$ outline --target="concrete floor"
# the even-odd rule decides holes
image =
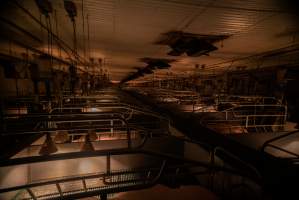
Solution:
[[[185,186],[175,189],[169,188],[161,185],[157,185],[152,188],[138,191],[137,191],[121,193],[114,199],[117,200],[141,200],[139,199],[146,200],[199,200],[197,199],[206,200],[218,200],[219,198],[212,193],[205,189],[201,187],[197,186]]]
[[[204,200],[218,200],[219,198],[215,195],[204,188],[199,186],[185,186],[178,188],[174,189],[161,185],[157,185],[153,187],[148,189],[147,189],[129,192],[125,192],[113,195],[112,194],[113,197],[107,199],[114,200],[168,200],[199,200],[197,199]],[[90,197],[88,198],[84,198],[80,200],[99,200],[99,198],[95,197]]]

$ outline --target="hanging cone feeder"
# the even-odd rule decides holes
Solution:
[[[85,140],[81,147],[81,150],[79,151],[94,151],[94,148],[90,140],[89,134],[88,133],[85,137]]]
[[[89,129],[88,131],[89,139],[92,141],[96,141],[98,137],[97,138],[96,130],[94,129]]]
[[[39,152],[39,155],[49,155],[58,151],[58,150],[55,144],[52,139],[50,134],[48,132],[46,135],[46,138]]]

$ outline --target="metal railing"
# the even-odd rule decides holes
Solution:
[[[264,104],[268,101],[272,102],[272,103],[277,101],[278,100],[274,97],[257,96],[253,96],[235,95],[227,95],[225,96],[216,96],[216,104],[218,105],[222,103],[223,104],[242,104],[246,103],[251,104],[253,103],[258,104]]]
[[[71,177],[66,177],[58,179],[42,181],[3,189],[0,189],[0,193],[15,191],[25,190],[17,199],[29,200],[50,199],[59,199],[68,198],[68,199],[77,197],[83,194],[83,196],[94,196],[100,194],[106,194],[113,193],[122,192],[130,190],[142,189],[153,186],[158,181],[162,174],[166,164],[164,160],[159,168],[151,168],[131,169],[112,171],[101,172],[101,173],[83,175]],[[111,180],[116,180],[118,181],[111,182]]]
[[[236,176],[241,176],[254,181],[259,181],[260,177],[255,168],[245,163],[230,153],[220,148],[213,148],[207,144],[183,138],[172,136],[166,136],[170,139],[174,139],[183,142],[185,146],[189,143],[202,146],[210,152],[206,158],[200,158],[206,161],[191,160],[184,157],[173,154],[143,149],[144,145],[148,141],[146,136],[140,145],[128,151],[125,149],[101,151],[101,155],[96,152],[88,154],[84,154],[84,157],[89,156],[106,156],[106,172],[102,173],[81,175],[74,177],[64,177],[53,180],[45,180],[14,187],[0,189],[0,193],[24,190],[26,191],[22,199],[31,199],[35,200],[42,199],[54,199],[71,198],[75,199],[80,197],[93,196],[100,194],[104,194],[122,192],[130,190],[134,190],[152,186],[158,183],[158,181],[162,176],[166,177],[170,176],[171,180],[178,181],[182,178],[188,175],[200,175],[214,177],[215,173],[224,172]],[[149,167],[140,169],[134,169],[115,171],[111,171],[111,157],[114,155],[124,155],[131,154],[133,153],[149,155],[164,160],[160,168],[153,168]],[[220,152],[224,153],[244,167],[245,170],[237,170],[231,167],[226,167],[215,162],[216,158],[219,159],[218,154]],[[168,166],[166,171],[166,160],[177,161],[169,163],[177,163]],[[60,154],[46,156],[44,162],[52,158]],[[60,156],[64,159],[72,159],[64,153]],[[195,170],[190,171],[189,168],[194,168]],[[38,160],[38,162],[42,162],[44,160]]]
[[[267,132],[268,132],[270,128],[272,133],[274,127],[280,130],[284,128],[287,118],[287,106],[274,104],[275,105],[263,104],[252,105],[248,105],[238,105],[223,111],[218,112],[214,113],[222,117],[222,119],[218,119],[204,120],[202,121],[203,125],[210,127],[220,126],[224,129],[229,129],[240,128],[244,130],[244,133],[250,131],[250,128],[254,128],[255,130],[260,128]]]

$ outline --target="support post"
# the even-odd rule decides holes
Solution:
[[[60,197],[63,197],[63,194],[60,186],[59,183],[56,183],[56,186],[58,191],[60,195]]]
[[[106,163],[106,168],[107,174],[110,174],[111,172],[111,161],[110,156],[112,155],[108,154],[107,153],[107,157],[105,158],[107,158]]]
[[[37,200],[37,199],[34,194],[32,190],[29,188],[26,189],[28,193],[29,193],[33,200]]]

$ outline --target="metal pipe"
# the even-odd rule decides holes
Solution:
[[[271,147],[278,150],[282,151],[282,152],[290,154],[291,156],[295,156],[297,158],[299,158],[299,154],[297,154],[295,153],[282,148],[271,144],[268,144],[267,147]],[[294,157],[289,157],[291,158],[289,159],[294,159]]]
[[[106,159],[106,173],[109,175],[111,172],[111,163],[110,154],[107,154]]]
[[[75,57],[80,63],[84,65],[86,63],[87,63],[83,58],[83,62],[79,60],[81,59],[81,58],[79,54],[78,54],[67,44],[55,34],[51,31],[41,22],[26,9],[20,4],[15,0],[12,0],[14,1],[10,1],[18,7],[31,18],[43,28],[48,31],[51,35],[57,42],[58,45],[68,54],[68,53],[65,48],[65,47],[70,50]]]
[[[49,54],[40,50],[25,44],[14,39],[9,38],[9,40],[10,40],[14,43],[20,46],[21,47],[23,47],[37,53],[41,55],[46,55],[53,58],[54,59],[62,63],[66,64],[70,64],[69,62],[55,56]],[[12,56],[10,55],[9,55],[7,56]],[[1,35],[3,35],[2,33]],[[5,35],[4,37],[6,37]]]
[[[61,197],[63,197],[63,193],[61,188],[59,184],[60,183],[57,183],[55,184],[59,193]]]
[[[270,143],[278,140],[289,136],[294,134],[299,133],[299,130],[294,130],[296,131],[289,132],[285,134],[272,138],[263,143],[262,147],[261,148],[262,152],[265,152],[265,149]]]
[[[76,127],[72,127],[68,129],[69,128],[49,128],[41,130],[31,131],[23,131],[5,132],[1,132],[2,137],[3,136],[18,135],[30,135],[39,133],[43,133],[44,134],[48,132],[50,133],[54,133],[62,131],[84,131],[84,132],[89,130],[96,129],[109,129],[113,127],[106,125],[95,125],[97,126],[92,126],[91,128],[87,126],[86,128]],[[117,129],[126,128],[124,125],[118,126],[114,125],[113,128]]]
[[[37,200],[37,199],[33,192],[30,188],[26,188],[27,191],[30,195],[33,200]]]
[[[6,24],[9,25],[14,28],[28,36],[36,41],[40,43],[44,42],[43,41],[34,35],[23,28],[15,23],[11,21],[0,16],[0,21],[1,21]]]
[[[217,153],[217,152],[221,151],[220,152],[224,153],[235,160],[236,160],[241,164],[245,166],[251,170],[255,174],[258,179],[261,179],[262,177],[258,171],[254,166],[250,164],[245,162],[233,154],[226,150],[220,147],[216,147],[215,149],[214,147],[213,153],[213,157],[215,157]],[[215,158],[213,158],[213,163],[215,160]]]
[[[82,182],[84,190],[85,191],[87,191],[87,187],[85,179],[83,177]]]

